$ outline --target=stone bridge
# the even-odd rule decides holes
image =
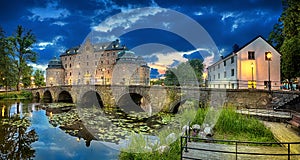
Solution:
[[[150,110],[154,112],[160,111],[164,111],[176,113],[181,105],[188,100],[196,101],[200,104],[209,104],[213,106],[226,104],[224,105],[232,104],[239,107],[256,108],[274,107],[272,100],[275,99],[278,101],[273,95],[284,97],[291,95],[293,97],[297,98],[300,94],[299,92],[269,92],[265,90],[259,90],[245,89],[241,90],[231,89],[211,89],[195,87],[158,86],[147,86],[135,85],[131,86],[111,85],[68,85],[64,86],[55,86],[30,89],[36,99],[40,100],[47,103],[56,102],[69,102],[78,104],[93,105],[104,107],[110,107],[119,106],[126,110],[143,111],[148,111]]]

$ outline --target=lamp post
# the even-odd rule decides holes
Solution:
[[[252,76],[252,81],[251,82],[252,86],[252,90],[254,87],[254,83],[253,80],[254,82],[253,78],[254,80],[253,76],[254,78],[253,73],[254,64],[252,63],[251,62],[251,66]]]
[[[267,52],[265,53],[266,59],[268,62],[268,87],[269,93],[271,91],[271,87],[270,74],[270,62],[272,59],[272,53],[271,52]]]

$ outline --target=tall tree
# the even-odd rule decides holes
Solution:
[[[44,72],[40,70],[36,70],[34,73],[34,79],[35,85],[39,87],[44,86],[45,86]]]
[[[0,66],[1,64],[0,71],[0,75],[2,86],[6,86],[6,91],[8,87],[9,86],[13,85],[14,81],[14,74],[13,74],[15,70],[13,69],[15,69],[13,64],[11,58],[12,49],[8,42],[8,40],[5,36],[5,34],[1,27],[0,28]]]
[[[18,26],[16,31],[14,35],[8,38],[13,49],[13,53],[12,57],[15,64],[17,70],[16,75],[16,83],[18,92],[20,90],[20,86],[21,78],[26,75],[24,71],[28,68],[28,62],[34,62],[36,61],[37,53],[31,50],[33,45],[36,41],[36,39],[31,30],[27,31],[21,26]]]
[[[278,23],[274,25],[273,31],[269,34],[269,40],[275,47],[277,50],[278,48],[282,55],[281,67],[282,75],[282,79],[291,79],[300,76],[300,67],[299,63],[300,57],[300,44],[299,40],[300,36],[300,16],[299,12],[300,8],[300,0],[283,0],[283,12],[280,18]]]

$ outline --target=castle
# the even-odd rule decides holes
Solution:
[[[82,46],[74,47],[67,50],[62,54],[61,54],[59,58],[55,57],[49,62],[46,71],[46,86],[71,85],[109,85],[113,84],[118,85],[150,85],[150,68],[141,56],[137,56],[132,52],[127,50],[125,46],[120,44],[119,39],[111,42],[92,44],[88,38]]]

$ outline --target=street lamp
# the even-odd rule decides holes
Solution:
[[[253,75],[253,71],[254,65],[252,61],[251,65],[252,75],[252,82],[251,80],[252,86],[252,90],[254,87],[254,83],[253,80],[254,82],[253,78],[254,76]]]
[[[268,62],[268,90],[271,91],[271,87],[270,74],[270,62],[272,59],[272,54],[270,51],[265,53],[265,57]]]

